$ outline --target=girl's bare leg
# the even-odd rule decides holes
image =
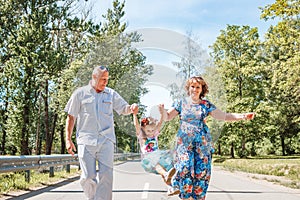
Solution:
[[[167,172],[161,165],[157,164],[155,167],[156,170],[159,174],[164,176],[166,173]]]

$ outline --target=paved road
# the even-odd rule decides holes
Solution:
[[[256,180],[246,176],[242,176],[237,173],[233,173],[221,170],[217,168],[213,168],[213,173],[211,182],[206,200],[289,200],[300,200],[300,190],[294,190],[263,181]],[[131,161],[119,164],[115,166],[114,175],[113,200],[178,200],[178,196],[168,197],[166,194],[166,187],[160,176],[144,172],[138,161]],[[8,198],[9,199],[22,200],[20,199],[37,200],[80,200],[85,199],[79,184],[78,177],[77,177],[52,186],[25,194]]]

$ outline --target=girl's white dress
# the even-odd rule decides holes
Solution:
[[[157,165],[161,165],[166,171],[169,171],[173,166],[173,154],[168,150],[160,150],[158,147],[158,139],[159,131],[157,131],[154,135],[154,137],[144,138],[139,137],[139,139],[141,150],[141,155],[142,161],[141,159],[141,164],[145,171],[158,174],[158,173],[155,168]]]

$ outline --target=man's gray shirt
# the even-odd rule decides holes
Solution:
[[[103,142],[104,139],[108,139],[115,143],[116,140],[114,128],[113,109],[119,114],[130,114],[130,111],[127,107],[128,103],[115,91],[113,89],[106,87],[101,93],[96,93],[95,89],[89,85],[81,87],[74,91],[65,108],[65,112],[73,116],[77,119],[76,132],[77,144],[96,145],[99,143]]]

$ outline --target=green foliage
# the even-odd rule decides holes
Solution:
[[[300,70],[298,66],[299,60],[299,1],[287,0],[277,0],[274,4],[268,5],[263,9],[261,17],[266,20],[277,17],[281,19],[276,26],[271,26],[266,35],[265,41],[261,42],[258,39],[257,29],[244,26],[232,26],[228,25],[227,30],[222,30],[214,45],[212,54],[214,61],[223,77],[227,94],[228,106],[228,110],[232,112],[249,111],[256,111],[255,119],[249,123],[242,123],[226,124],[223,130],[222,136],[218,144],[228,146],[230,144],[235,146],[234,150],[241,156],[245,156],[259,154],[281,154],[298,154],[299,148],[295,141],[299,140],[299,112],[300,114],[299,97],[299,78]],[[233,134],[237,136],[235,141],[231,140]]]
[[[298,16],[299,18],[300,8],[299,10],[300,4],[300,2],[297,0],[276,0],[273,4],[269,5],[267,5],[263,8],[261,8],[262,10],[261,18],[267,20],[271,18],[272,19],[277,17],[285,19],[290,19],[294,17],[294,16]]]
[[[107,13],[104,17],[105,21],[97,34],[90,38],[93,44],[80,68],[76,77],[77,86],[87,84],[94,67],[100,65],[104,65],[109,67],[109,77],[110,75],[108,86],[116,90],[129,104],[136,103],[140,104],[140,97],[148,91],[142,85],[147,81],[147,77],[152,74],[153,66],[145,66],[145,56],[140,52],[132,47],[132,43],[141,42],[140,35],[135,32],[131,33],[125,33],[126,27],[126,23],[121,23],[124,15],[124,2],[114,1],[112,9],[108,9]],[[118,151],[130,151],[135,145],[135,130],[132,124],[131,116],[120,116],[115,113],[115,131],[117,136],[117,140]]]
[[[7,138],[2,139],[12,141],[19,149],[19,153],[24,154],[31,154],[32,149],[36,149],[39,154],[41,147],[40,140],[45,138],[45,150],[47,154],[50,154],[55,131],[55,127],[58,117],[58,109],[60,105],[57,94],[57,89],[60,83],[60,77],[63,70],[69,67],[72,59],[76,58],[85,51],[84,48],[86,41],[84,35],[91,24],[70,15],[76,1],[74,0],[67,2],[49,0],[45,1],[26,1],[19,3],[12,1],[2,1],[1,14],[1,20],[3,24],[1,27],[1,57],[2,75],[6,78],[5,83],[7,85],[3,100],[9,105],[5,108],[7,117],[4,122],[7,133]]]
[[[177,132],[179,128],[179,118],[175,118],[170,121],[164,123],[161,131],[161,135],[159,137],[159,141],[160,149],[168,149],[175,150],[176,138]]]
[[[300,111],[300,84],[299,86],[300,78],[299,76],[300,72],[299,66],[300,56],[300,50],[299,46],[300,42],[300,37],[299,28],[300,20],[298,15],[293,15],[296,8],[296,2],[288,9],[283,12],[280,7],[277,16],[286,15],[276,26],[271,26],[266,35],[266,39],[264,43],[265,54],[266,58],[264,66],[265,74],[267,81],[267,87],[265,87],[266,95],[266,101],[268,106],[266,110],[270,117],[269,123],[275,130],[274,135],[278,136],[281,144],[281,150],[283,155],[299,152],[299,150],[290,148],[291,145],[294,146],[294,141],[299,140],[300,125],[299,124],[300,119],[299,115]],[[279,1],[277,3],[286,3],[289,1]],[[268,9],[275,9],[272,6]],[[299,12],[299,5],[298,7],[298,14]]]
[[[130,103],[138,103],[140,107],[139,115],[143,115],[146,105],[141,105],[139,98],[147,92],[143,85],[152,73],[153,67],[145,65],[145,56],[131,44],[142,40],[137,32],[125,33],[127,24],[123,22],[125,2],[112,1],[113,8],[106,11],[103,24],[96,24],[76,15],[78,0],[62,1],[55,0],[35,1],[8,1],[0,0],[0,36],[0,118],[1,154],[21,154],[61,152],[65,153],[64,140],[65,118],[64,107],[75,88],[87,84],[91,75],[91,71],[95,65],[108,65],[110,69],[109,87],[114,88]],[[208,83],[210,90],[207,98],[223,110],[230,112],[256,112],[255,119],[251,121],[230,123],[223,124],[208,118],[207,123],[211,130],[218,154],[243,156],[276,154],[289,155],[300,153],[299,137],[300,131],[300,79],[300,59],[299,0],[276,0],[273,4],[264,6],[261,17],[266,20],[277,18],[279,23],[270,27],[263,41],[259,38],[257,27],[229,25],[220,34],[213,45],[211,55],[213,63],[206,63],[205,53],[190,39],[186,43],[188,54],[178,63],[173,64],[178,67],[180,76],[186,78],[200,73]],[[119,151],[135,151],[137,146],[131,116],[121,116],[115,115],[115,122]],[[172,148],[179,124],[179,119],[165,123],[160,137],[162,148]],[[183,96],[173,90],[173,98]],[[193,35],[188,33],[189,38]]]
[[[235,112],[239,113],[244,112],[254,112],[263,97],[262,84],[261,80],[262,74],[258,66],[260,61],[258,58],[259,53],[261,50],[261,45],[259,39],[257,28],[251,28],[248,26],[242,26],[228,25],[226,30],[222,30],[220,36],[218,36],[216,41],[212,47],[213,51],[211,54],[214,59],[214,64],[215,64],[223,82],[226,91],[227,107],[226,112]],[[225,123],[222,135],[222,142],[228,145],[234,145],[238,150],[239,156],[247,156],[248,152],[245,148],[246,142],[252,140],[254,132],[256,132],[254,126],[259,124],[253,122],[245,122]],[[233,137],[234,134],[237,137]],[[223,140],[229,140],[227,142]]]
[[[118,90],[119,85],[122,91],[131,79],[132,89],[125,88],[123,97],[131,103],[135,102],[139,103],[139,97],[146,92],[142,85],[153,68],[144,66],[145,57],[138,51],[131,47],[131,42],[140,42],[140,36],[136,33],[125,34],[126,23],[122,24],[121,19],[124,15],[124,3],[113,1],[113,10],[109,9],[104,18],[106,20],[102,26],[78,17],[74,13],[81,12],[77,8],[77,0],[63,2],[56,0],[48,0],[46,1],[27,1],[20,3],[16,1],[1,1],[1,23],[0,34],[1,52],[0,56],[1,64],[1,91],[0,95],[1,103],[1,111],[3,115],[0,128],[2,137],[1,147],[2,153],[11,153],[31,154],[33,149],[38,154],[42,153],[51,154],[53,145],[56,152],[65,153],[64,140],[64,127],[66,116],[63,110],[74,89],[80,85],[87,84],[91,74],[92,67],[101,64],[109,65],[111,79],[109,86]],[[8,152],[11,145],[16,147]],[[127,78],[132,76],[137,77],[135,79]],[[126,127],[126,124],[121,126]]]

